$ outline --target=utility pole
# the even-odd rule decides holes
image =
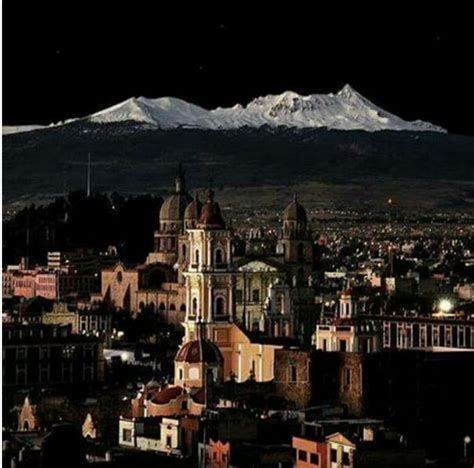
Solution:
[[[87,177],[87,198],[89,198],[91,193],[91,160],[90,151],[88,154]]]

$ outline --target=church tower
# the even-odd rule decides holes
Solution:
[[[306,211],[304,207],[298,201],[296,194],[294,194],[292,202],[286,207],[283,213],[283,224],[282,233],[280,241],[280,248],[284,256],[285,263],[289,266],[292,277],[292,281],[300,285],[307,283],[308,279],[312,272],[313,268],[313,241],[311,231],[308,226]]]
[[[158,262],[173,265],[177,262],[178,258],[179,237],[184,233],[184,214],[187,206],[191,203],[192,199],[186,190],[185,177],[184,171],[181,164],[179,164],[177,174],[175,180],[175,192],[164,201],[160,211],[160,221],[159,230],[154,233],[154,252],[149,255],[146,263]]]
[[[197,322],[202,321],[205,326],[205,337],[215,342],[221,341],[226,330],[233,321],[235,313],[233,267],[231,245],[232,231],[227,229],[218,204],[214,199],[214,190],[209,189],[206,201],[202,208],[199,218],[194,226],[192,225],[187,229],[189,246],[189,255],[188,266],[184,273],[187,289],[187,301],[185,327],[185,342],[195,339],[197,335]]]

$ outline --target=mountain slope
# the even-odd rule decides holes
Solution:
[[[412,187],[420,187],[420,179],[425,180],[433,189],[433,193],[425,190],[426,200],[432,199],[435,191],[441,192],[446,181],[459,188],[456,196],[442,194],[448,204],[461,206],[465,184],[471,185],[474,178],[474,138],[433,132],[380,131],[376,132],[262,127],[258,129],[249,128],[221,131],[182,128],[162,130],[139,123],[127,122],[100,124],[84,121],[78,121],[65,126],[13,135],[3,139],[3,193],[5,201],[48,196],[86,186],[87,154],[91,153],[93,190],[128,193],[161,192],[172,184],[178,161],[182,162],[188,171],[190,187],[205,187],[211,175],[218,186],[254,188],[287,185],[296,186],[313,182],[350,186],[353,180],[363,180],[367,187],[363,199],[369,204],[377,201],[367,184],[381,184],[382,188],[386,182],[376,182],[383,178],[396,182],[402,178]],[[349,197],[347,201],[349,207],[355,201]]]

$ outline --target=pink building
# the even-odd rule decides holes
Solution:
[[[26,270],[14,274],[12,280],[12,284],[13,296],[28,298],[33,298],[36,294],[36,272],[31,270]]]
[[[40,296],[45,298],[54,300],[58,298],[58,276],[54,273],[48,273],[38,273],[36,276],[36,296]]]

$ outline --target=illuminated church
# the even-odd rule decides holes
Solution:
[[[274,351],[303,337],[304,329],[314,331],[314,325],[308,322],[308,316],[314,312],[314,295],[310,280],[313,268],[313,242],[305,210],[295,196],[283,213],[282,228],[275,250],[263,256],[235,254],[234,233],[226,224],[211,187],[202,202],[196,193],[193,198],[187,191],[184,172],[180,165],[176,176],[174,193],[165,199],[160,211],[159,228],[154,235],[154,251],[150,253],[145,264],[129,268],[120,264],[102,273],[102,298],[117,307],[127,308],[135,314],[146,308],[165,314],[184,327],[184,345],[197,339],[198,328],[202,323],[203,338],[217,345],[223,358],[222,375],[224,380],[234,377],[239,383],[251,378],[261,382],[273,380]]]

